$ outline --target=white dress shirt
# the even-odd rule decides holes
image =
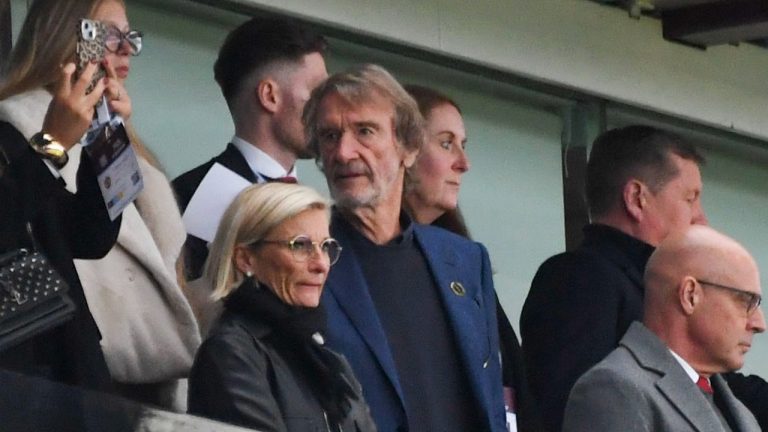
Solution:
[[[696,384],[700,376],[691,365],[680,356],[671,349],[669,351],[678,362],[692,381]]]
[[[296,178],[297,176],[295,164],[290,171],[286,171],[277,161],[268,154],[257,147],[234,135],[231,142],[241,153],[249,166],[258,179],[257,183],[263,183],[267,181],[265,177],[272,179],[288,176]]]

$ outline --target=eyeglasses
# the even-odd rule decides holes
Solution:
[[[732,287],[724,285],[714,283],[699,279],[698,281],[700,284],[709,286],[732,292],[738,294],[741,298],[745,300],[745,304],[747,305],[747,315],[751,314],[761,305],[762,299],[761,295],[756,293]]]
[[[130,30],[126,32],[121,32],[117,27],[109,26],[106,33],[105,40],[105,47],[109,52],[116,53],[119,51],[122,46],[124,41],[127,42],[130,49],[130,54],[136,56],[140,54],[143,46],[143,32],[136,30]]]
[[[285,245],[292,253],[295,259],[300,262],[304,262],[315,253],[317,247],[320,252],[329,258],[330,265],[335,264],[339,259],[342,248],[336,239],[328,238],[320,242],[315,242],[303,234],[291,240],[262,240],[255,243],[258,244],[274,244]]]

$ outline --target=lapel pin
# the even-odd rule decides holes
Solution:
[[[465,296],[466,292],[465,288],[463,286],[460,282],[453,281],[452,283],[451,281],[450,287],[453,293],[458,296]]]

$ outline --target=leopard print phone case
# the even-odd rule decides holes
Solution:
[[[76,49],[77,61],[76,77],[79,77],[82,72],[89,63],[94,62],[101,63],[104,57],[106,32],[107,28],[102,22],[88,19],[81,19],[79,23],[77,45]],[[93,76],[86,91],[87,94],[91,92],[98,81],[106,75],[104,67],[100,64]]]

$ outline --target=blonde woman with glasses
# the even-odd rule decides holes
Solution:
[[[224,312],[197,354],[190,378],[189,409],[191,413],[263,431],[372,431],[376,429],[363,399],[360,386],[345,358],[324,346],[326,316],[319,299],[329,270],[343,252],[337,241],[329,236],[329,209],[327,201],[311,188],[292,184],[269,183],[250,186],[240,193],[224,214],[205,266],[204,279],[214,281],[213,299],[223,299]]]

